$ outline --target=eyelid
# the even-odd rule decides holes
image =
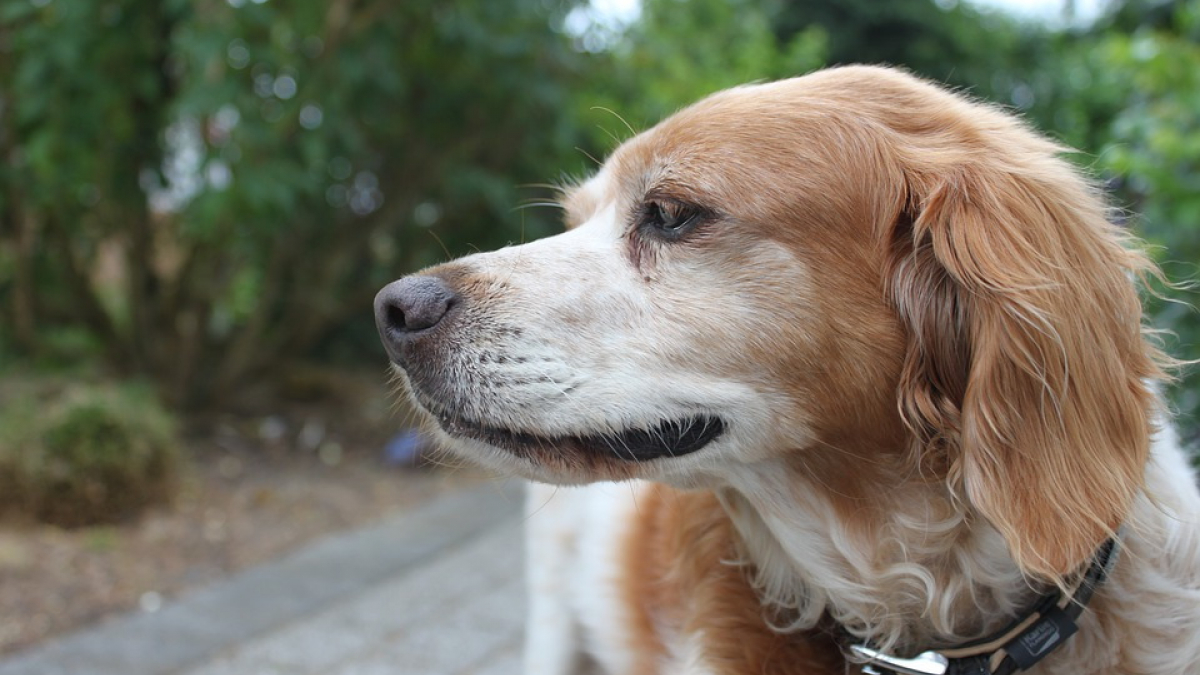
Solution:
[[[632,233],[649,239],[669,243],[682,241],[690,237],[698,228],[702,228],[719,216],[716,212],[693,202],[667,197],[647,195],[634,212]],[[673,223],[675,227],[662,227],[666,223]]]
[[[677,217],[686,212],[693,211],[698,214],[704,211],[700,207],[672,199],[659,199],[652,202],[656,204],[668,215],[672,217]]]
[[[710,216],[719,216],[719,210],[709,206],[710,200],[701,195],[689,190],[670,189],[662,186],[658,186],[646,191],[641,200],[642,204],[656,202],[667,205],[694,209]]]

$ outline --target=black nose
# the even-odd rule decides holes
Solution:
[[[409,276],[393,282],[382,289],[375,298],[374,305],[377,326],[384,344],[394,357],[398,352],[399,347],[421,333],[437,325],[457,301],[457,296],[442,279],[432,276]]]

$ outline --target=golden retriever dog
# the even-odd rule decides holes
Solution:
[[[1175,675],[1200,672],[1200,501],[1193,473],[1162,414],[1157,388],[1169,362],[1146,337],[1136,282],[1157,270],[1107,216],[1102,194],[1061,155],[1064,150],[1007,113],[892,69],[847,67],[716,93],[621,144],[593,177],[565,192],[566,233],[437,266],[387,285],[375,300],[380,333],[404,385],[446,447],[482,464],[530,479],[527,675],[601,672],[616,675],[774,675],[876,673]]]

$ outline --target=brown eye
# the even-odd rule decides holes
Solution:
[[[677,202],[661,201],[650,201],[644,205],[642,217],[639,225],[643,230],[668,241],[678,240],[703,219],[704,211],[696,206]]]

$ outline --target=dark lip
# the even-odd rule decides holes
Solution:
[[[551,436],[494,427],[467,420],[452,414],[434,413],[443,431],[451,436],[475,440],[506,450],[520,457],[532,459],[538,451],[555,452],[573,452],[596,456],[605,456],[628,462],[644,462],[656,459],[679,457],[699,451],[720,436],[725,431],[725,422],[715,415],[699,414],[677,419],[668,419],[646,428],[633,428],[613,433],[589,435],[563,435]]]

